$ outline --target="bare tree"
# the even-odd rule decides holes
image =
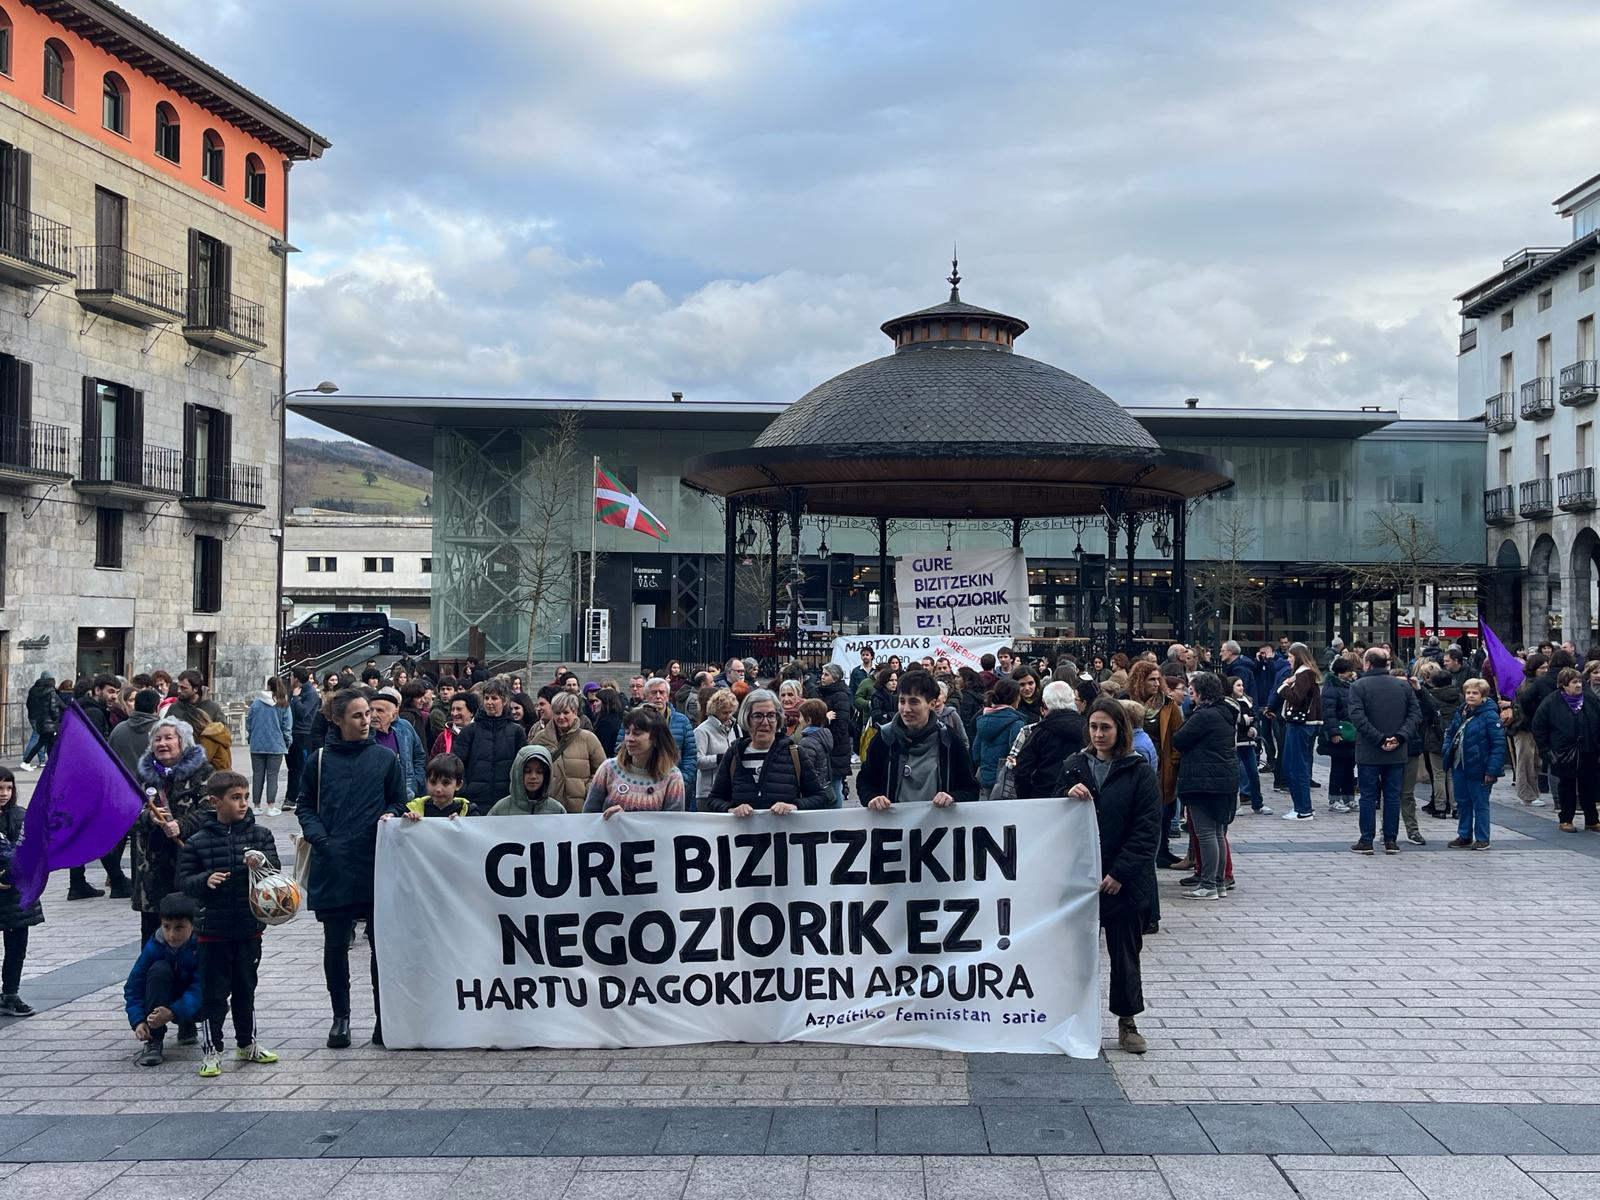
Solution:
[[[1367,513],[1370,525],[1363,537],[1363,546],[1382,555],[1380,560],[1351,568],[1364,585],[1396,591],[1408,590],[1412,615],[1414,646],[1420,647],[1423,627],[1422,601],[1425,573],[1437,573],[1453,565],[1446,562],[1446,549],[1432,524],[1394,504]]]
[[[1196,575],[1197,608],[1203,607],[1220,613],[1226,611],[1226,641],[1234,639],[1239,610],[1264,594],[1264,585],[1253,580],[1245,561],[1257,539],[1258,533],[1241,504],[1220,505],[1215,530],[1216,558],[1203,562],[1203,575]]]
[[[531,679],[540,628],[559,614],[571,610],[580,598],[577,567],[578,559],[573,543],[574,499],[579,497],[581,419],[575,411],[563,411],[542,438],[530,443],[521,476],[519,538],[521,585],[517,595],[517,606],[529,614],[525,661]]]

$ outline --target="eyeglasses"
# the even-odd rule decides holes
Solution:
[[[777,714],[773,712],[755,712],[748,715],[751,722],[762,722],[771,721],[775,722],[777,719]]]

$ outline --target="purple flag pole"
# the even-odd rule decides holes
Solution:
[[[49,873],[57,869],[82,866],[110,852],[133,825],[143,807],[143,796],[137,783],[75,701],[63,711],[60,732],[27,808],[22,839],[13,856],[11,878],[22,907],[32,904],[42,893]]]
[[[1504,699],[1512,699],[1524,676],[1521,662],[1503,644],[1486,622],[1480,617],[1480,627],[1486,653],[1486,667],[1490,680],[1494,685],[1498,696]]]

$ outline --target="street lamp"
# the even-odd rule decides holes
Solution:
[[[274,398],[271,408],[273,414],[289,398],[313,394],[330,395],[336,393],[340,390],[338,385],[330,381],[324,380],[313,387],[292,390]]]

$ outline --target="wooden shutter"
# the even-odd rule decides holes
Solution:
[[[216,410],[212,415],[209,450],[209,468],[212,480],[209,494],[230,499],[238,499],[233,490],[233,472],[231,454],[232,415]]]
[[[232,293],[232,247],[219,241],[213,248],[214,265],[212,285],[213,290],[220,293]]]
[[[185,309],[188,324],[194,326],[203,325],[204,301],[200,293],[201,283],[200,272],[201,236],[198,230],[191,228],[188,233],[187,295]]]
[[[11,152],[11,164],[10,174],[12,195],[8,199],[24,211],[31,209],[31,153],[13,148]]]
[[[52,469],[59,469],[59,463],[47,456],[43,463],[35,463],[35,448],[40,446],[42,439],[36,437],[32,428],[31,411],[32,363],[12,359],[13,373],[12,386],[8,391],[8,406],[5,437],[14,439],[14,455],[6,460],[23,467],[43,466]]]
[[[82,478],[91,481],[99,481],[100,445],[102,434],[100,429],[97,380],[86,376],[83,380],[82,411],[82,448],[80,472]]]
[[[196,405],[189,403],[185,403],[182,410],[183,422],[183,431],[181,448],[183,477],[182,491],[185,496],[195,496],[203,493],[199,490],[204,482],[196,477]]]

